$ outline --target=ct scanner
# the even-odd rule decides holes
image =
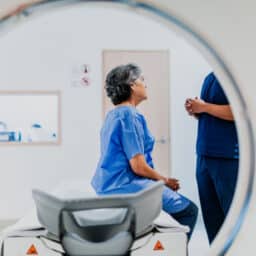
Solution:
[[[67,5],[79,2],[97,2],[97,4],[111,4],[115,6],[124,6],[143,15],[147,15],[165,24],[180,34],[196,46],[213,67],[229,96],[237,123],[241,153],[239,180],[231,210],[227,219],[209,251],[208,255],[253,255],[255,250],[254,239],[256,232],[256,208],[254,202],[256,198],[256,192],[254,184],[255,178],[255,164],[256,104],[254,97],[256,90],[254,85],[256,81],[254,68],[256,56],[256,35],[255,31],[256,17],[255,13],[256,5],[254,1],[234,1],[228,0],[224,1],[218,0],[214,1],[192,0],[188,1],[182,0],[144,0],[96,1],[62,0],[44,1],[36,0],[32,1],[8,0],[0,0],[0,25],[1,33],[15,22],[15,15],[29,15],[30,11],[34,13],[63,5]]]

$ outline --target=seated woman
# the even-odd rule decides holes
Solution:
[[[154,144],[154,140],[148,128],[144,116],[137,111],[136,106],[147,99],[146,85],[140,68],[133,64],[119,66],[110,71],[106,79],[105,87],[107,95],[116,107],[108,113],[105,119],[101,132],[101,154],[95,174],[92,180],[92,185],[98,194],[134,193],[148,186],[158,180],[163,180],[165,184],[162,196],[163,210],[172,216],[179,222],[190,227],[189,239],[191,235],[197,218],[198,210],[197,206],[191,201],[182,195],[176,192],[180,188],[178,180],[162,176],[161,174],[154,169],[153,161],[151,155]]]

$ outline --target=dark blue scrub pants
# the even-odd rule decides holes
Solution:
[[[238,159],[218,158],[202,156],[198,156],[197,159],[196,175],[202,212],[205,225],[208,237],[209,243],[213,241],[215,237],[223,223],[230,207],[235,189],[237,179],[238,169]]]

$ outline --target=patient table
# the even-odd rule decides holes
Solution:
[[[163,182],[156,182],[154,185],[137,193],[96,197],[78,198],[69,197],[68,199],[58,197],[40,190],[33,190],[32,194],[35,201],[37,216],[40,223],[37,227],[27,229],[23,227],[22,230],[14,230],[7,232],[2,240],[1,256],[19,256],[32,255],[55,256],[59,255],[76,256],[123,256],[130,255],[134,256],[155,255],[162,255],[183,256],[187,255],[187,238],[186,234],[188,228],[179,224],[168,215],[161,210],[162,205],[160,200],[163,186]]]

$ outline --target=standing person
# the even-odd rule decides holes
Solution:
[[[185,103],[185,108],[190,115],[194,115],[198,120],[198,129],[196,150],[197,156],[196,175],[202,212],[205,225],[208,237],[209,243],[213,241],[224,221],[230,207],[235,189],[237,179],[238,169],[239,154],[237,133],[232,112],[228,100],[217,79],[212,72],[205,78],[201,92],[201,99],[187,99]]]
[[[151,155],[154,144],[154,139],[149,130],[146,121],[144,117],[136,108],[141,102],[147,99],[146,85],[141,71],[139,67],[133,64],[119,66],[110,71],[107,76],[106,81],[105,88],[107,95],[116,107],[107,114],[101,130],[101,153],[97,168],[92,181],[92,185],[99,195],[104,194],[133,193],[145,188],[158,180],[163,180],[165,184],[162,196],[163,206],[163,210],[170,214],[179,222],[190,227],[189,239],[191,235],[197,218],[198,209],[196,205],[184,196],[176,192],[180,186],[178,180],[171,178],[162,176],[159,172],[155,170]]]

